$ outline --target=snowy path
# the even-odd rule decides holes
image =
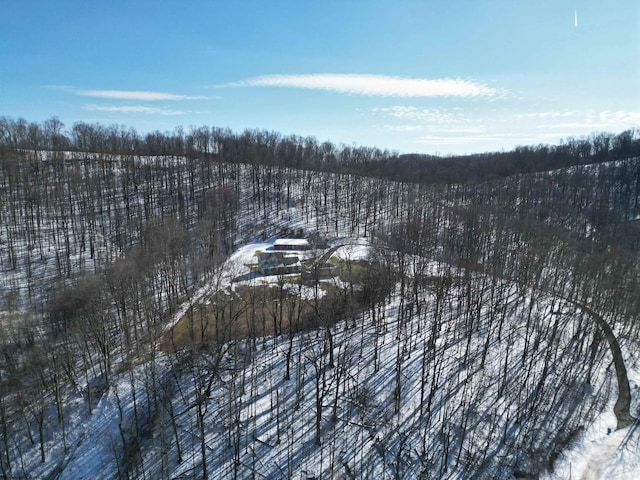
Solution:
[[[594,480],[607,479],[630,480],[638,478],[638,470],[627,468],[633,463],[638,463],[638,441],[640,438],[640,432],[637,425],[613,432],[605,439],[602,444],[595,448],[578,478],[581,480]],[[635,462],[629,463],[629,457],[635,457]]]

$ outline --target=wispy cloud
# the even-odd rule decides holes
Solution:
[[[539,125],[537,128],[542,129],[564,129],[583,130],[606,129],[612,129],[616,130],[636,127],[640,126],[640,112],[630,111],[589,111],[587,112],[570,112],[573,114],[562,116],[565,122]],[[552,118],[559,118],[559,115]],[[537,117],[540,118],[548,118],[546,117]]]
[[[471,132],[465,136],[463,130],[454,135],[427,135],[419,137],[417,143],[437,145],[439,146],[446,145],[461,145],[477,143],[480,144],[490,142],[503,142],[519,144],[526,144],[540,142],[540,137],[532,137],[520,132],[507,132],[505,131],[493,133]]]
[[[597,121],[605,124],[609,126],[632,127],[636,127],[640,125],[640,111],[602,111],[597,114]]]
[[[462,145],[470,143],[484,142],[494,140],[495,136],[437,136],[431,135],[429,136],[422,136],[417,139],[417,143],[428,144],[437,146],[450,145]]]
[[[388,131],[397,132],[411,132],[422,131],[426,129],[426,126],[422,125],[406,125],[383,125],[382,128]]]
[[[555,118],[563,118],[572,117],[578,113],[574,111],[548,111],[546,112],[535,112],[531,113],[517,114],[518,118],[536,118],[540,119]]]
[[[197,100],[206,99],[206,97],[200,96],[191,96],[168,93],[163,92],[143,91],[113,90],[80,90],[76,92],[76,94],[82,96],[116,100],[154,101],[170,101],[193,100]]]
[[[459,111],[455,110],[444,110],[436,108],[420,108],[413,106],[393,106],[389,107],[377,107],[370,110],[374,115],[382,115],[407,121],[430,123],[456,123],[469,121],[467,117]]]
[[[128,106],[112,106],[90,105],[86,105],[82,108],[86,110],[118,113],[135,114],[162,115],[166,116],[183,115],[187,114],[189,112],[178,110],[176,110],[159,107],[139,106],[140,105]]]
[[[407,78],[391,76],[355,74],[309,74],[307,75],[266,75],[226,84],[219,87],[280,87],[330,91],[338,93],[357,95],[400,97],[495,97],[499,95],[499,91],[484,84],[467,80],[446,78],[438,79]]]
[[[431,125],[423,124],[408,124],[392,125],[386,124],[381,127],[387,131],[398,132],[411,132],[428,131],[434,133],[450,135],[475,134],[481,134],[487,131],[486,129],[481,127],[474,128],[470,127],[469,128],[463,127],[443,128],[435,127]]]

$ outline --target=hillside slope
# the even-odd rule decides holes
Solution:
[[[638,414],[638,262],[640,203],[640,166],[637,158],[470,185],[429,186],[255,164],[229,164],[175,157],[69,155],[3,158],[0,244],[3,311],[0,324],[0,474],[8,478],[88,478],[103,477],[202,478],[257,477],[286,478],[534,478],[545,473],[552,478],[636,475],[638,442],[634,427],[607,435],[617,427],[612,412],[618,391],[607,343],[593,318],[575,303],[587,305],[610,323],[620,342],[631,381],[631,414]],[[342,273],[336,278],[257,277],[246,270],[247,259],[277,236],[311,236],[320,255],[323,243],[369,244],[366,257],[358,247],[333,260]],[[183,328],[179,348],[172,333]]]

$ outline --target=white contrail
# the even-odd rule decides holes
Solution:
[[[577,8],[574,13],[574,20],[575,26],[577,29],[578,25],[578,21]]]

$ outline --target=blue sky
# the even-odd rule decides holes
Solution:
[[[538,143],[556,144],[563,138],[605,131],[614,133],[640,126],[640,1],[634,0],[546,0],[340,1],[336,0],[256,1],[69,1],[4,0],[0,17],[0,114],[38,122],[57,115],[69,129],[76,121],[131,125],[141,132],[203,125],[228,127],[237,132],[254,128],[315,137],[320,141],[371,146],[409,152],[449,154],[491,151]]]

